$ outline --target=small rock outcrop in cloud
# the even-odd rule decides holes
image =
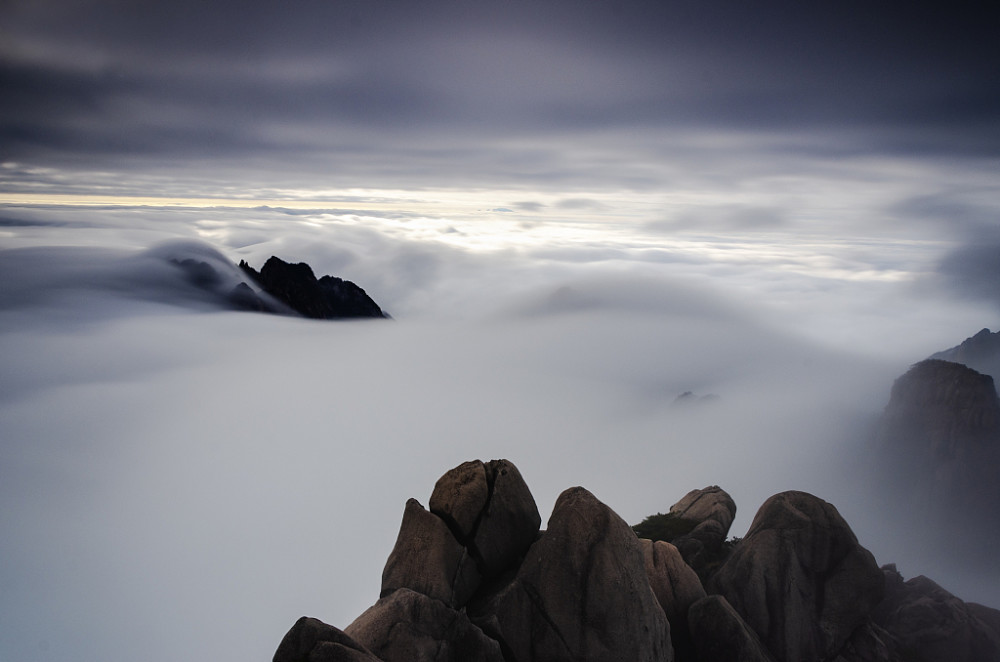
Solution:
[[[466,462],[445,473],[435,486],[428,510],[413,499],[407,502],[397,542],[385,567],[381,598],[343,630],[303,616],[289,631],[276,651],[273,662],[562,662],[618,660],[659,662],[896,662],[901,660],[967,662],[1000,659],[1000,611],[962,601],[921,576],[905,583],[891,565],[880,570],[833,505],[803,491],[775,494],[760,508],[744,540],[729,544],[719,566],[703,568],[704,582],[672,543],[642,539],[614,511],[581,486],[568,489],[558,497],[546,530],[542,531],[534,500],[516,467],[507,460]],[[724,537],[736,508],[728,494],[715,486],[690,492],[674,506],[672,519],[695,524],[687,533],[706,522],[719,523]]]
[[[200,304],[220,308],[322,319],[383,318],[388,317],[363,289],[352,282],[332,276],[316,278],[310,266],[304,263],[291,264],[273,256],[267,260],[259,272],[244,261],[235,266],[213,247],[200,242],[178,240],[161,244],[144,253],[137,261],[144,268],[132,267],[135,273],[118,276],[124,282],[114,285],[117,290],[132,290],[135,296],[185,305]]]
[[[304,317],[319,319],[369,318],[383,318],[387,316],[362,288],[350,281],[327,275],[318,280],[307,263],[290,264],[272,255],[258,272],[243,260],[239,264],[239,268],[248,275],[269,295]]]

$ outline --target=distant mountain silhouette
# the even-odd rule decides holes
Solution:
[[[930,358],[944,360],[962,364],[981,372],[996,377],[1000,374],[1000,332],[992,333],[989,328],[985,328],[968,338],[959,345],[933,354]]]

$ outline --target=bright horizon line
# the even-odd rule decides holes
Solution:
[[[410,207],[430,204],[428,202],[410,199],[405,202],[397,201],[388,196],[377,201],[349,198],[345,196],[335,199],[269,198],[201,197],[160,196],[150,195],[135,196],[123,195],[108,196],[59,193],[0,193],[0,204],[23,205],[115,206],[128,207],[137,206],[199,208],[248,208],[267,207],[321,210],[342,207],[375,209],[406,205]]]

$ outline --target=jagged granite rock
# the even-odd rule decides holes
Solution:
[[[363,646],[339,629],[312,618],[302,617],[293,626],[283,639],[273,657],[273,662],[383,662]]]
[[[915,577],[905,582],[895,566],[890,564],[882,568],[886,579],[886,597],[873,613],[873,620],[892,635],[898,643],[899,650],[906,660],[914,662],[934,662],[945,660],[952,662],[976,662],[1000,659],[1000,611],[964,602],[924,576]]]
[[[343,631],[312,619],[300,619],[280,644],[274,662],[454,662],[472,660],[491,662],[664,661],[885,662],[974,661],[1000,659],[1000,611],[961,601],[923,577],[904,583],[892,567],[880,571],[833,506],[805,492],[787,492],[773,496],[760,508],[748,533],[705,587],[671,544],[643,541],[608,507],[583,488],[567,489],[558,499],[545,532],[538,532],[537,507],[516,467],[505,460],[463,463],[438,480],[431,499],[438,514],[425,510],[414,499],[407,503],[398,541],[385,568],[382,598]],[[498,527],[490,534],[499,547],[504,537],[522,537],[498,573],[481,582],[473,571],[469,547],[490,519]],[[706,522],[716,507],[687,496],[678,511]]]
[[[476,460],[464,463],[448,471],[437,481],[429,501],[429,509],[444,520],[451,528],[457,538],[464,543],[472,538],[483,512],[486,508],[490,495],[490,486],[487,479],[486,467],[482,461]]]
[[[858,544],[856,537],[834,506],[808,493],[793,491],[778,494],[768,499],[758,511],[746,536],[711,580],[708,592],[722,594],[759,636],[773,656],[781,662],[819,661],[831,658],[841,650],[883,597],[884,580],[872,554]]]
[[[450,525],[457,538],[469,549],[484,579],[492,578],[515,564],[537,537],[541,521],[534,499],[516,466],[503,459],[483,463],[479,461],[467,462],[449,471],[437,481],[429,503],[430,509]]]
[[[683,534],[670,541],[677,547],[686,562],[699,571],[703,571],[711,558],[718,556],[721,548],[727,537],[731,525],[736,513],[736,504],[729,494],[718,486],[710,486],[699,490],[692,490],[670,508],[670,514],[694,525],[689,533]]]
[[[647,576],[651,587],[670,624],[671,636],[675,654],[678,660],[694,659],[693,645],[689,634],[688,617],[689,608],[696,602],[707,595],[698,576],[690,566],[685,563],[680,553],[674,545],[669,542],[640,539]]]
[[[688,616],[690,624],[690,633],[696,655],[697,662],[774,662],[774,658],[768,652],[755,632],[747,625],[736,611],[722,595],[712,595],[699,600],[691,606]]]
[[[534,498],[516,466],[506,460],[493,460],[486,464],[487,476],[491,489],[488,503],[482,514],[472,541],[472,547],[481,560],[483,575],[491,577],[506,569],[521,558],[537,536],[541,521]]]
[[[638,662],[673,661],[669,624],[648,582],[640,543],[631,529],[618,515],[581,486],[564,491],[558,498],[544,535],[530,548],[514,579],[478,605],[469,605],[474,621],[502,643],[508,662],[624,660]]]
[[[371,318],[383,318],[387,316],[362,288],[352,282],[331,276],[324,276],[317,280],[310,266],[304,263],[290,264],[272,255],[265,263],[259,273],[243,260],[238,264],[239,268],[253,279],[268,294],[303,316],[318,319]]]
[[[385,662],[505,662],[497,641],[490,638],[470,622],[465,613],[452,609],[443,603],[420,593],[406,589],[401,589],[381,599],[346,628],[343,632]]]
[[[447,525],[436,515],[427,511],[414,499],[408,499],[397,540],[384,568],[380,596],[384,597],[401,588],[407,588],[441,601],[451,607],[460,607],[465,604],[479,586],[480,576],[474,560],[463,545],[456,540]]]

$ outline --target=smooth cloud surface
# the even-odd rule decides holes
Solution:
[[[0,300],[0,344],[5,370],[0,405],[3,516],[3,655],[15,659],[244,659],[269,655],[293,620],[306,613],[343,627],[377,598],[379,577],[407,497],[427,498],[438,475],[466,459],[508,457],[520,467],[544,514],[567,486],[585,485],[631,522],[665,509],[691,489],[719,483],[736,497],[740,510],[733,534],[742,534],[760,503],[781,489],[806,489],[836,504],[880,562],[898,561],[905,574],[926,573],[966,598],[997,603],[980,576],[970,578],[942,559],[920,557],[902,531],[891,531],[868,498],[864,472],[868,426],[885,403],[891,381],[911,362],[960,338],[981,319],[981,309],[913,292],[905,283],[826,280],[751,268],[754,245],[729,245],[733,263],[694,251],[686,261],[647,260],[644,246],[620,245],[616,257],[597,256],[586,239],[551,249],[482,250],[400,226],[398,220],[263,210],[11,209],[8,217],[28,220],[12,229],[2,261],[5,281],[15,284]],[[397,316],[395,321],[329,323],[206,309],[169,259],[205,258],[223,270],[243,256],[258,267],[269,254],[310,261],[316,271],[354,279]],[[691,407],[673,401],[685,391],[720,398]],[[836,327],[841,316],[848,316],[854,335]],[[191,239],[149,244],[153,237]],[[191,240],[213,236],[215,246]],[[111,247],[93,248],[97,236]]]

